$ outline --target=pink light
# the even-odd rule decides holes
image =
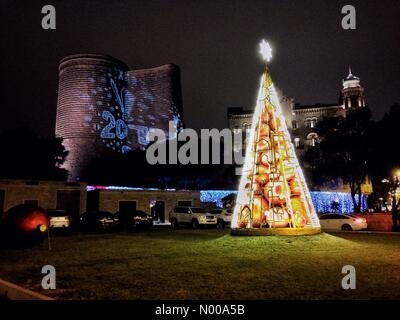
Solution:
[[[108,187],[104,186],[87,186],[87,191],[103,190],[107,190]]]

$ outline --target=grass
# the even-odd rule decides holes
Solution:
[[[48,251],[46,242],[32,249],[0,250],[0,277],[49,296],[64,299],[400,299],[400,253],[400,236],[388,234],[362,234],[346,233],[296,237],[275,236],[265,237],[231,237],[227,230],[156,230],[152,232],[90,235],[74,234],[52,236],[52,251]],[[55,265],[57,272],[57,289],[53,291],[41,291],[41,267],[47,264]],[[341,289],[341,268],[348,263],[356,267],[357,274],[357,290],[346,290]]]

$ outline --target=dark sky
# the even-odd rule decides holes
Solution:
[[[21,126],[30,126],[45,136],[54,133],[59,60],[69,54],[85,52],[107,53],[127,63],[132,69],[150,67],[172,62],[181,66],[185,124],[193,128],[226,127],[226,108],[235,106],[252,107],[255,102],[259,78],[264,67],[258,53],[258,44],[262,37],[270,41],[275,51],[270,67],[274,83],[298,103],[328,103],[337,101],[342,78],[347,75],[347,69],[350,64],[355,75],[359,76],[366,91],[367,104],[372,108],[375,118],[380,118],[390,105],[400,100],[400,0],[333,1],[329,0],[275,1],[259,0],[240,1],[230,0],[164,0],[160,1],[144,0],[113,1],[109,0],[75,1],[0,0],[1,72],[0,129]],[[46,31],[41,28],[41,7],[46,4],[53,4],[57,10],[57,31]],[[341,26],[341,7],[346,4],[353,4],[357,11],[357,30],[343,30]]]

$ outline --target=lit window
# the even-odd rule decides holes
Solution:
[[[235,143],[234,146],[234,152],[236,153],[241,151],[242,150],[242,146],[241,143]]]
[[[311,128],[315,128],[317,122],[317,118],[315,117],[313,118],[312,118],[310,122],[310,126]]]
[[[307,141],[308,145],[312,146],[313,148],[318,142],[318,134],[316,133],[311,133],[307,135]]]
[[[240,133],[240,129],[239,126],[235,126],[233,130],[234,134],[239,134]]]
[[[295,144],[295,147],[298,148],[300,147],[300,138],[296,137],[294,140]]]

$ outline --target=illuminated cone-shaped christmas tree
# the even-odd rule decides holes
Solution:
[[[320,231],[320,226],[304,176],[295,153],[281,108],[278,97],[267,67],[262,76],[249,139],[232,222],[233,233],[251,234],[251,230],[258,234],[263,231],[267,234],[275,233],[298,234],[316,233]],[[269,44],[263,40],[260,45],[263,58],[268,62],[272,56]]]

